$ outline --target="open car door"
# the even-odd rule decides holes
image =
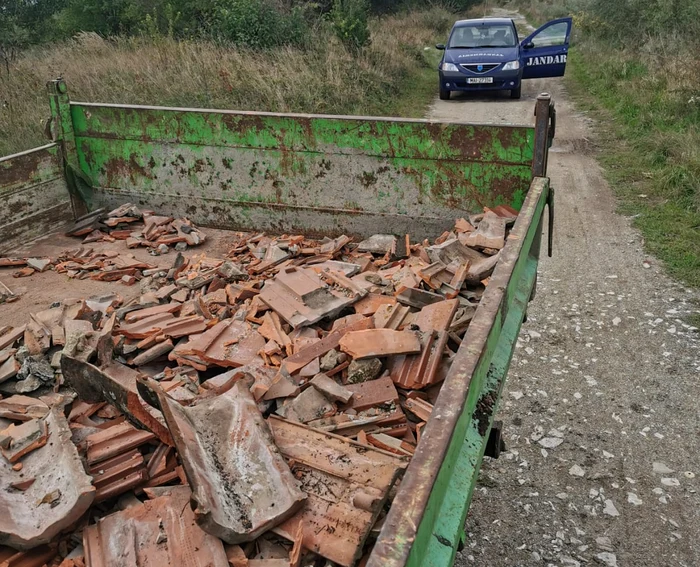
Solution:
[[[535,31],[521,42],[522,65],[524,69],[523,74],[523,79],[564,76],[565,72],[572,21],[572,17],[568,17],[550,21]]]

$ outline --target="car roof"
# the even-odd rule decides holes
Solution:
[[[458,27],[475,25],[482,24],[492,24],[499,25],[508,24],[512,25],[513,23],[512,19],[508,18],[503,18],[493,17],[491,18],[468,19],[456,21],[453,27]]]

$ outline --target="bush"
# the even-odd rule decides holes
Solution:
[[[282,11],[272,0],[230,0],[226,2],[221,2],[214,19],[214,35],[237,44],[253,48],[267,48],[285,45],[301,45],[307,42],[310,33],[301,8],[297,6],[286,12]]]
[[[307,3],[291,8],[280,0],[150,0],[146,2],[141,0],[68,0],[67,7],[56,15],[58,26],[64,37],[70,37],[82,31],[97,32],[104,36],[119,35],[145,35],[150,38],[164,36],[180,38],[209,38],[256,48],[268,48],[283,45],[302,45],[309,39],[310,31],[304,13]]]
[[[131,34],[135,31],[141,17],[146,15],[138,13],[135,9],[134,3],[130,0],[69,0],[65,8],[57,16],[57,22],[63,36],[71,36],[82,31],[99,33],[101,35]]]
[[[331,19],[333,27],[337,36],[348,48],[356,50],[366,46],[370,43],[369,12],[370,6],[368,0],[334,0],[333,8],[331,11]]]
[[[606,24],[599,29],[601,34],[622,42],[634,38],[638,39],[644,35],[657,35],[661,34],[678,37],[684,37],[696,40],[700,31],[700,2],[685,0],[623,0],[612,2],[608,0],[593,0],[590,6],[590,11],[601,21]]]
[[[482,0],[435,0],[433,4],[441,5],[443,7],[456,12],[463,12],[467,11],[475,6],[482,4]]]

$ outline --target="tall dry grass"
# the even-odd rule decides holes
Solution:
[[[72,100],[153,105],[338,114],[391,114],[402,89],[410,88],[410,78],[428,66],[423,50],[449,29],[454,17],[444,9],[434,9],[372,20],[372,44],[359,54],[350,53],[332,35],[321,30],[314,46],[306,49],[286,48],[258,51],[229,47],[209,42],[178,41],[167,38],[102,38],[95,34],[83,34],[70,41],[28,51],[12,66],[10,74],[0,76],[0,156],[43,144],[43,122],[49,113],[45,82],[60,75],[66,79]]]

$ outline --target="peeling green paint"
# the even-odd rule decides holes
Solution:
[[[174,109],[72,103],[70,109],[78,162],[81,170],[99,186],[134,195],[157,195],[191,198],[195,218],[204,225],[213,221],[204,204],[211,200],[239,209],[244,202],[300,207],[340,208],[416,218],[454,216],[453,210],[476,212],[486,206],[505,204],[520,208],[530,182],[535,130],[528,127],[474,125],[401,120]],[[340,205],[352,201],[352,207]]]
[[[534,132],[532,128],[515,126],[475,125],[382,119],[253,113],[215,112],[190,110],[125,107],[74,103],[71,107],[75,135],[106,139],[127,139],[208,146],[237,147],[298,152],[334,153],[331,149],[345,153],[362,153],[378,156],[411,157],[437,160],[452,159],[490,161],[529,165],[533,156]]]

